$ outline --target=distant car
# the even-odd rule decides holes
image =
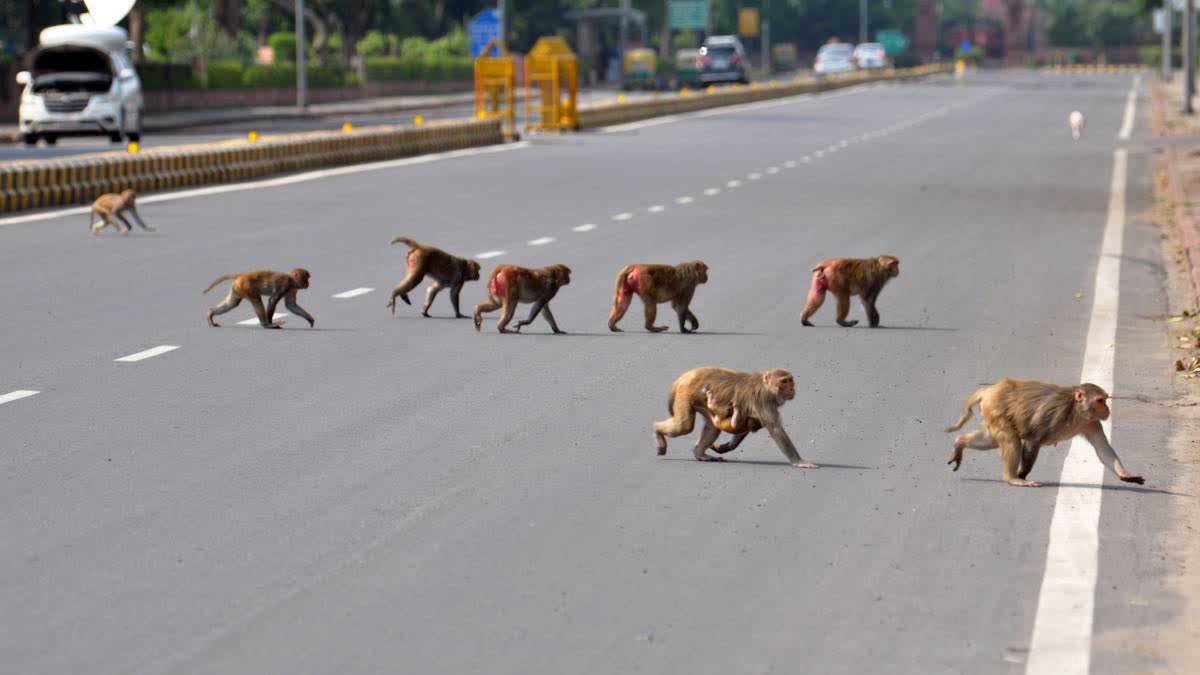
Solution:
[[[40,137],[50,146],[62,135],[107,135],[114,142],[120,142],[123,136],[134,142],[140,138],[143,99],[140,80],[129,58],[127,33],[120,27],[68,24],[49,27],[41,32],[39,46],[30,58],[31,70],[18,72],[16,79],[22,88],[18,117],[19,128],[26,144],[35,145]]]
[[[853,45],[842,43],[829,43],[821,47],[816,56],[813,68],[816,74],[825,75],[849,72],[856,70],[853,56],[854,52]]]
[[[738,82],[744,84],[749,81],[747,60],[743,46],[737,36],[711,36],[705,40],[697,60],[698,79],[703,84],[710,84],[720,82]]]
[[[682,87],[691,86],[698,82],[699,72],[697,64],[701,54],[700,49],[679,49],[676,54],[676,82],[677,86]]]
[[[861,43],[854,48],[853,53],[853,59],[858,68],[869,69],[884,68],[888,66],[888,62],[884,48],[880,43]]]

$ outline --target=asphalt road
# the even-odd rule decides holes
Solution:
[[[1008,375],[1072,383],[1079,378],[1121,117],[1132,77],[978,73],[969,80],[866,87],[602,133],[540,137],[502,151],[145,204],[142,214],[159,232],[90,237],[80,214],[0,226],[1,389],[41,392],[0,405],[0,542],[0,660],[10,672],[45,673],[795,673],[1012,673],[1024,671],[1065,447],[1047,448],[1033,476],[1048,485],[1036,491],[1003,486],[996,453],[971,453],[958,474],[947,468],[951,437],[942,431],[977,385]],[[1124,628],[1174,622],[1181,600],[1165,587],[1155,541],[1172,527],[1178,489],[1163,451],[1170,423],[1147,404],[1116,402],[1113,440],[1127,466],[1148,476],[1143,489],[1105,479],[1091,672],[1117,673],[1155,666],[1157,656],[1122,640]],[[504,251],[483,263],[569,264],[575,275],[551,306],[568,336],[551,336],[542,322],[513,337],[453,320],[444,294],[427,320],[409,306],[388,314],[386,291],[403,276],[404,250],[386,244],[397,233],[468,255]],[[749,370],[785,366],[798,376],[798,397],[782,410],[791,438],[819,470],[792,470],[763,433],[752,437],[724,465],[694,462],[689,438],[673,439],[666,459],[655,456],[649,425],[664,416],[667,387],[680,372],[705,363]],[[1157,234],[1146,218],[1151,199],[1148,152],[1131,153],[1116,353],[1116,390],[1159,399],[1171,393],[1160,327],[1145,318],[1165,311]],[[605,330],[615,271],[626,262],[699,259],[712,268],[694,303],[702,334],[645,334],[636,302],[618,335]],[[884,330],[835,327],[830,301],[808,329],[798,322],[813,261],[888,252],[900,256],[903,272],[881,295]],[[226,271],[307,266],[314,285],[299,300],[318,320],[314,331],[292,316],[282,332],[235,325],[253,314],[243,305],[218,330],[205,326],[203,287]],[[1089,115],[1084,139],[1071,142],[1065,118],[1076,107]],[[179,348],[135,363],[113,361],[163,344]],[[462,295],[468,310],[485,295],[474,283]],[[331,296],[363,286],[375,291],[342,300]]]
[[[148,132],[143,135],[141,145],[146,148],[243,139],[250,130],[257,130],[261,135],[322,130],[338,130],[346,120],[357,126],[396,124],[410,124],[414,116],[419,114],[427,120],[474,117],[473,103],[394,112],[319,116],[290,119],[274,119],[251,122],[225,123],[171,131]],[[43,143],[30,148],[22,143],[5,145],[0,144],[0,161],[49,159],[122,149],[124,144],[113,144],[105,137],[66,137],[58,140],[56,146],[47,146]],[[619,92],[608,90],[580,91],[578,101],[582,104],[616,99]],[[631,99],[649,96],[647,92],[635,91],[624,94]],[[524,105],[518,101],[518,116],[524,119]]]

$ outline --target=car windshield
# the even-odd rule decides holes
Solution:
[[[852,46],[841,44],[829,45],[823,46],[817,54],[823,58],[845,58],[849,56],[853,50]]]

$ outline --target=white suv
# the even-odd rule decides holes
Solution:
[[[127,33],[120,27],[67,24],[47,28],[40,33],[40,44],[29,60],[31,70],[17,73],[17,83],[23,86],[17,124],[26,144],[35,145],[40,137],[50,146],[62,135],[107,135],[115,143],[125,137],[132,141],[140,140],[143,100],[140,80],[129,58]]]

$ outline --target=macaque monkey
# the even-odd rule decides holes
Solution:
[[[892,255],[882,255],[876,258],[864,259],[834,258],[820,262],[813,269],[812,285],[802,316],[802,325],[812,326],[808,319],[822,306],[825,299],[826,290],[832,291],[837,299],[837,323],[845,328],[857,325],[857,320],[846,320],[850,307],[850,297],[859,295],[867,313],[870,327],[879,327],[880,315],[876,308],[876,299],[888,280],[899,275],[899,260]]]
[[[1000,447],[1004,479],[1010,486],[1039,487],[1038,483],[1026,479],[1036,462],[1041,446],[1052,445],[1081,434],[1091,443],[1100,461],[1122,481],[1143,484],[1144,478],[1127,472],[1105,435],[1101,422],[1108,419],[1110,411],[1106,402],[1109,396],[1101,387],[1088,383],[1075,386],[1060,386],[1043,382],[1004,379],[999,382],[979,389],[966,400],[962,416],[947,432],[957,431],[971,418],[973,406],[978,403],[984,422],[983,429],[956,437],[952,457],[947,463],[954,465],[954,472],[960,467],[965,447],[984,451]]]
[[[552,265],[538,270],[510,265],[500,265],[492,270],[488,282],[489,300],[476,306],[473,319],[477,332],[481,329],[483,313],[502,309],[502,315],[497,324],[500,333],[520,332],[520,328],[531,324],[540,312],[556,334],[565,334],[559,328],[548,304],[561,287],[570,283],[570,269],[564,265]],[[512,319],[519,303],[533,303],[529,316],[524,320],[518,322],[515,331],[506,328]]]
[[[407,293],[417,286],[427,274],[435,280],[427,289],[425,302],[421,309],[422,316],[429,317],[429,310],[437,294],[444,288],[449,287],[451,302],[456,318],[467,318],[460,311],[460,293],[465,282],[480,279],[480,266],[478,262],[454,256],[438,248],[422,245],[407,237],[397,236],[391,240],[391,244],[403,243],[410,248],[407,257],[407,273],[404,279],[393,288],[388,306],[394,315],[396,304],[396,298],[400,297],[405,303],[411,305]]]
[[[681,333],[690,333],[699,328],[698,320],[689,308],[697,285],[708,281],[708,266],[699,260],[673,266],[653,264],[626,265],[618,272],[612,310],[608,322],[609,330],[616,332],[622,331],[616,325],[625,315],[635,294],[640,297],[644,305],[646,330],[652,332],[666,331],[669,327],[654,325],[658,303],[670,302],[677,315]],[[691,330],[687,326],[688,322],[692,324]]]
[[[700,461],[723,461],[723,457],[707,455],[707,449],[713,449],[720,455],[736,449],[745,436],[758,428],[765,428],[791,465],[798,468],[816,468],[816,465],[802,459],[783,427],[778,408],[796,395],[794,377],[787,370],[775,369],[762,372],[738,372],[716,367],[700,367],[685,372],[672,384],[668,397],[668,407],[671,417],[653,424],[653,433],[658,455],[666,455],[667,438],[687,435],[693,431],[696,413],[702,413],[706,422],[694,449],[694,457]],[[727,402],[734,407],[738,422],[747,425],[741,428],[730,419],[728,427],[735,435],[730,442],[718,447],[713,446],[722,429],[714,421],[709,410],[709,402]]]
[[[1076,110],[1069,113],[1069,123],[1073,139],[1078,141],[1080,138],[1084,127],[1085,121],[1084,115],[1080,111]]]
[[[110,225],[123,235],[127,235],[133,228],[125,216],[127,212],[144,231],[156,231],[151,227],[145,224],[136,210],[136,195],[134,190],[127,189],[118,194],[114,193],[103,194],[94,201],[89,214],[89,227],[94,235],[98,235],[105,227]],[[97,216],[101,219],[96,221]]]
[[[274,323],[273,318],[277,304],[281,298],[290,312],[307,320],[312,328],[316,321],[296,301],[298,290],[309,288],[310,273],[305,269],[297,268],[288,273],[284,273],[267,270],[222,275],[204,290],[205,294],[224,281],[233,280],[232,286],[224,301],[208,309],[207,319],[210,326],[219,327],[212,317],[234,310],[243,299],[250,301],[262,328],[280,329],[284,322]],[[261,296],[269,296],[269,304],[264,308]]]

